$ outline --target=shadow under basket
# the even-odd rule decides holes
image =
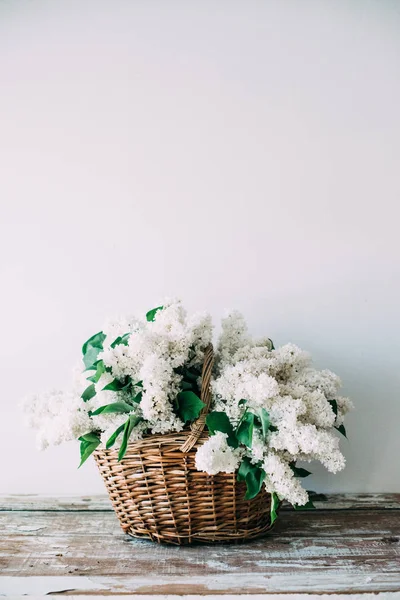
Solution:
[[[236,473],[230,474],[221,473],[213,476],[196,470],[195,463],[196,448],[208,438],[208,433],[202,433],[198,442],[190,451],[183,453],[180,448],[185,441],[185,432],[149,437],[129,445],[124,459],[118,463],[118,452],[114,450],[99,450],[93,454],[106,485],[108,493],[123,530],[131,536],[151,539],[155,541],[177,544],[189,544],[196,541],[209,543],[214,542],[243,541],[260,536],[271,529],[270,512],[270,494],[263,489],[252,501],[244,500],[246,485],[236,480]]]
[[[210,381],[213,363],[213,350],[211,344],[205,352],[202,374],[201,398],[205,406],[199,417],[192,425],[190,430],[162,435],[151,435],[129,444],[124,458],[119,462],[117,449],[103,449],[95,451],[94,456],[123,530],[133,537],[146,538],[159,542],[179,544],[243,541],[261,536],[272,527],[270,516],[271,497],[264,487],[254,499],[245,501],[246,483],[236,481],[237,474],[221,473],[213,476],[196,470],[195,459],[197,448],[207,440],[209,434],[203,431],[211,400]]]

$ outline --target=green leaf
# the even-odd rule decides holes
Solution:
[[[289,464],[289,465],[293,472],[295,477],[304,478],[312,474],[311,472],[303,468],[296,467],[295,461]]]
[[[240,399],[238,403],[239,406],[244,405],[247,403],[247,399]]]
[[[122,336],[118,336],[112,343],[110,346],[112,347],[110,348],[114,348],[118,345],[123,345],[127,346],[129,341],[129,336],[130,338],[131,333],[127,333]]]
[[[85,355],[90,347],[95,347],[101,349],[103,348],[103,343],[106,337],[106,336],[102,331],[95,334],[90,338],[83,344],[82,351],[83,355]]]
[[[103,343],[106,337],[103,332],[99,332],[87,340],[84,344],[82,348],[83,357],[83,361],[86,369],[90,369],[96,361],[98,355],[103,349]]]
[[[131,385],[131,381],[130,380],[126,383],[127,382],[122,382],[119,380],[115,379],[112,381],[103,388],[101,388],[105,391],[120,391],[125,390]]]
[[[111,403],[100,407],[91,413],[91,416],[94,416],[102,414],[121,413],[128,413],[132,411],[132,406],[124,402],[114,402],[116,403]]]
[[[177,369],[178,373],[182,375],[183,379],[183,380],[191,382],[196,382],[200,375],[200,373],[197,369],[192,367],[188,368],[184,367],[183,369]]]
[[[90,433],[85,434],[79,438],[77,438],[81,441],[92,442],[96,442],[99,440],[99,436],[96,434],[92,432]]]
[[[256,464],[252,464],[249,458],[245,457],[239,467],[237,474],[237,481],[246,481],[247,491],[246,490],[245,500],[249,500],[255,497],[259,492],[261,488],[263,482],[266,476],[265,472],[260,466]]]
[[[112,434],[106,443],[106,447],[107,449],[111,448],[114,444],[117,438],[124,429],[125,428],[125,424],[122,424],[122,425],[118,427],[116,431]]]
[[[96,364],[96,370],[95,374],[87,378],[87,380],[97,383],[99,380],[101,376],[106,370],[103,360],[99,360]]]
[[[275,349],[274,343],[273,343],[272,339],[268,338],[269,343],[270,341],[269,348],[271,351]]]
[[[95,434],[86,434],[78,439],[81,442],[80,447],[80,451],[81,459],[78,469],[85,462],[101,442],[100,438]]]
[[[131,401],[137,403],[138,405],[141,401],[143,392],[141,390],[137,395],[132,398]]]
[[[192,390],[193,388],[193,383],[182,380],[181,383],[181,388],[183,391]]]
[[[270,426],[270,422],[269,413],[264,408],[260,408],[257,416],[258,416],[261,423],[263,436],[264,440],[265,440]]]
[[[315,507],[312,501],[309,499],[307,503],[304,505],[300,505],[294,504],[293,506],[295,510],[314,510],[315,508]]]
[[[146,317],[147,321],[149,322],[153,322],[155,319],[156,313],[164,308],[163,306],[159,306],[147,312]]]
[[[228,445],[234,448],[238,448],[238,441],[235,434],[233,426],[230,422],[228,417],[225,412],[221,411],[213,411],[207,415],[206,420],[206,424],[212,436],[217,431],[219,431],[228,434],[228,438],[227,441]]]
[[[250,448],[251,448],[252,444],[253,431],[254,427],[254,414],[248,411],[244,413],[236,431],[236,436],[239,441],[243,444]]]
[[[264,480],[266,476],[265,472],[261,467],[256,467],[248,471],[245,481],[246,481],[247,489],[244,499],[247,500],[253,499],[260,491]]]
[[[202,401],[194,392],[190,391],[184,391],[177,394],[178,407],[178,411],[179,415],[183,422],[191,421],[197,418],[205,405]]]
[[[328,501],[328,497],[324,494],[322,493],[318,493],[314,491],[310,490],[306,490],[309,496],[309,498],[311,501],[315,501],[324,502]]]
[[[271,494],[271,505],[270,512],[271,524],[273,524],[276,520],[278,516],[277,512],[280,502],[278,495],[274,492],[272,493]]]
[[[137,424],[143,420],[142,418],[134,415],[130,415],[124,426],[123,438],[119,452],[118,457],[119,462],[123,458],[126,452],[128,443],[129,442],[129,438],[134,428]]]
[[[207,415],[206,420],[206,424],[211,434],[213,434],[217,431],[229,434],[233,429],[228,417],[225,412],[221,411],[213,411]]]
[[[245,457],[239,467],[237,474],[237,481],[243,481],[245,480],[247,475],[254,467],[255,466],[251,463],[249,458]]]
[[[92,370],[95,368],[94,363],[96,362],[98,355],[98,354],[103,350],[95,347],[89,347],[88,351],[87,352],[83,357],[83,361],[86,368],[86,370]]]
[[[338,413],[338,411],[337,400],[329,400],[329,404],[330,404],[333,411],[335,415],[336,417]]]
[[[95,385],[93,384],[91,384],[85,389],[81,396],[81,397],[85,403],[96,395]]]
[[[339,431],[343,436],[347,438],[346,430],[343,424],[337,427],[334,428]]]

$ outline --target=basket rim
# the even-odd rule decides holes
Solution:
[[[202,431],[198,437],[197,443],[190,449],[184,452],[181,448],[182,444],[191,436],[192,432],[188,427],[179,432],[172,432],[164,434],[148,434],[137,440],[136,441],[128,442],[127,451],[129,450],[148,448],[153,446],[158,448],[162,446],[169,445],[173,446],[176,444],[176,450],[180,450],[182,456],[192,453],[210,437],[209,431]],[[97,448],[92,454],[98,454],[102,453],[107,454],[118,453],[118,445],[108,449],[102,445]],[[171,451],[175,449],[174,447],[171,447]]]

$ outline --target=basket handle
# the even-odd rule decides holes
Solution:
[[[197,420],[192,423],[191,427],[191,431],[185,442],[179,447],[182,452],[189,452],[197,442],[205,426],[206,417],[209,411],[211,400],[210,382],[214,360],[214,354],[213,347],[210,343],[205,350],[203,367],[202,370],[202,379],[201,394],[200,396],[205,405],[200,414]]]

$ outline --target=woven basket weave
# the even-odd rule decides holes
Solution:
[[[203,431],[211,397],[209,386],[213,361],[213,351],[211,346],[206,350],[203,368],[201,397],[206,406],[190,430],[164,435],[151,435],[137,442],[129,444],[124,458],[118,463],[118,452],[112,449],[95,451],[94,456],[123,530],[131,536],[151,539],[155,541],[177,544],[186,544],[194,542],[222,542],[255,538],[271,529],[270,512],[271,496],[263,489],[253,500],[245,501],[246,484],[236,481],[236,473],[228,474],[221,473],[213,476],[197,471],[195,464],[196,449],[208,438],[208,433]]]

